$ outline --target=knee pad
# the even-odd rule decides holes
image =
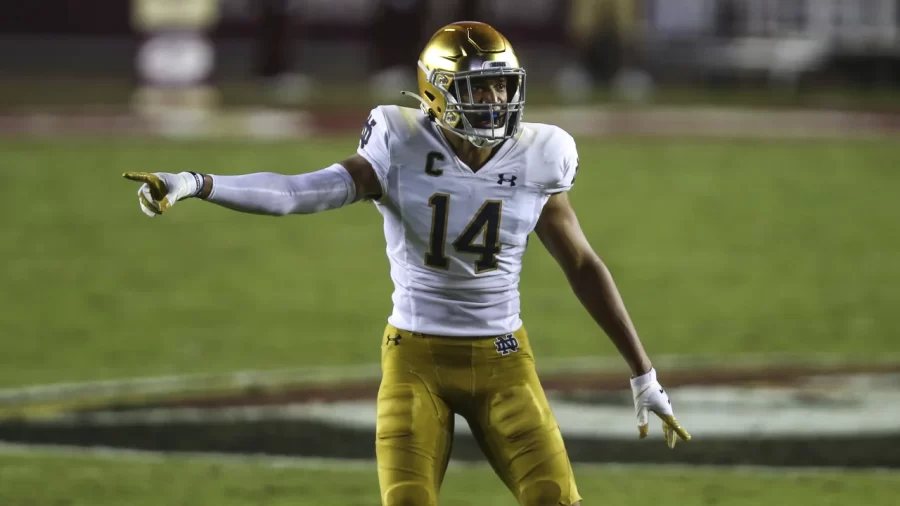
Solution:
[[[568,502],[563,502],[562,491],[558,483],[548,480],[541,480],[530,484],[523,488],[520,495],[520,502],[522,506],[570,506]]]
[[[436,499],[428,488],[422,484],[408,482],[396,484],[387,489],[383,497],[383,506],[432,506],[436,505]]]

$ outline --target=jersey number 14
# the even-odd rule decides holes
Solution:
[[[452,244],[455,250],[460,253],[468,253],[478,255],[475,265],[475,273],[481,273],[497,269],[498,265],[497,256],[501,250],[499,236],[502,207],[502,200],[486,200],[460,235]],[[430,197],[428,202],[432,210],[432,218],[429,250],[425,255],[424,261],[427,266],[440,269],[449,269],[449,260],[446,254],[447,228],[449,215],[450,195],[442,193],[436,193]],[[480,236],[481,243],[476,242]]]

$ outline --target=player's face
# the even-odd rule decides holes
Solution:
[[[504,104],[508,102],[508,90],[507,79],[502,77],[487,77],[485,78],[472,78],[470,90],[464,83],[460,86],[461,90],[459,101],[466,104],[483,104],[500,103]],[[490,111],[466,113],[465,116],[472,126],[476,128],[490,128],[502,125],[505,120],[506,111],[499,108],[495,111]]]
[[[508,101],[507,92],[507,82],[506,78],[496,77],[491,77],[487,78],[475,78],[471,79],[472,103],[497,103],[495,102],[505,103]],[[464,95],[461,100],[467,104],[470,97]]]

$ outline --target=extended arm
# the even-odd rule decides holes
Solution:
[[[609,270],[590,245],[582,230],[566,193],[559,193],[550,197],[542,212],[536,228],[538,237],[563,270],[576,296],[613,342],[632,370],[633,377],[650,372],[651,365]]]
[[[341,207],[363,199],[379,199],[382,194],[381,184],[371,164],[359,155],[355,155],[327,168],[303,174],[288,175],[265,172],[231,176],[203,175],[189,172],[173,173],[125,173],[126,178],[144,183],[138,191],[140,203],[144,212],[151,216],[162,214],[177,201],[192,197],[198,197],[230,209],[248,213],[281,216],[288,214],[308,214]]]
[[[178,201],[189,198],[200,198],[230,209],[248,213],[280,216],[288,214],[308,214],[341,207],[365,199],[380,199],[384,191],[382,185],[390,171],[392,154],[390,124],[379,106],[372,110],[365,124],[356,153],[342,161],[324,169],[297,175],[288,175],[265,172],[232,176],[200,174],[194,172],[164,173],[129,172],[124,174],[125,178],[143,183],[138,192],[142,212],[152,217],[162,214]]]
[[[355,155],[325,169],[298,175],[286,175],[270,173],[259,173],[233,176],[205,175],[199,197],[227,208],[244,212],[269,215],[308,214],[336,208],[367,198],[376,199],[381,197],[381,186],[371,165],[359,155]]]

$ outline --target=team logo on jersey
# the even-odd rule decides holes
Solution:
[[[370,114],[365,124],[362,131],[360,137],[360,148],[364,148],[368,143],[370,139],[373,132],[373,129],[377,123]]]
[[[518,341],[513,334],[509,334],[497,337],[494,343],[497,353],[506,356],[519,350],[519,345]]]
[[[506,184],[504,183],[509,183],[509,186],[516,186],[517,175],[514,175],[507,177],[506,174],[499,174],[498,182],[497,183],[501,185]]]
[[[395,346],[399,345],[400,339],[401,341],[402,336],[398,335],[393,337],[389,336],[386,339],[386,343],[384,344],[390,345],[392,342]]]

